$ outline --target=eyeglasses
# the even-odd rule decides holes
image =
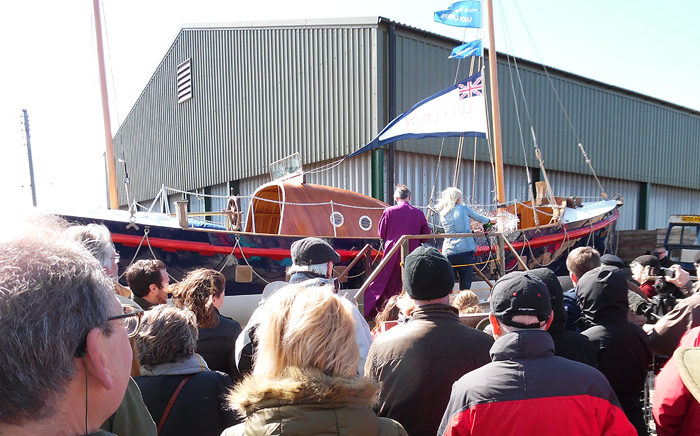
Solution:
[[[111,257],[111,259],[114,259],[117,264],[120,260],[120,253],[117,251],[116,251],[114,256]]]
[[[122,306],[123,314],[112,316],[107,318],[108,321],[123,319],[126,332],[129,338],[134,337],[139,332],[144,311],[142,309],[132,306]],[[84,357],[86,353],[87,339],[87,333],[85,333],[82,338],[79,344],[75,354],[76,357]]]
[[[124,324],[128,337],[134,337],[138,332],[140,328],[142,319],[144,312],[142,309],[131,306],[122,306],[123,313],[119,315],[112,316],[107,318],[107,322],[108,321],[123,319]]]

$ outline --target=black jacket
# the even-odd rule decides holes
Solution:
[[[193,375],[182,388],[167,417],[159,436],[178,436],[183,435],[218,436],[227,428],[240,422],[233,411],[227,410],[226,402],[224,397],[232,386],[230,378],[225,374],[215,371],[205,371]],[[186,375],[159,375],[157,376],[142,376],[134,378],[141,390],[145,404],[149,410],[154,421],[158,425],[166,407],[180,383]]]
[[[394,327],[376,338],[370,349],[365,368],[365,375],[379,381],[382,385],[377,412],[378,416],[391,418],[401,423],[409,435],[435,435],[448,402],[453,383],[463,375],[490,362],[489,352],[494,340],[485,333],[461,324],[457,310],[451,306],[440,304],[421,306],[415,310],[407,324]]]
[[[648,435],[644,417],[642,400],[646,378],[653,358],[649,339],[641,328],[627,320],[628,307],[627,284],[623,274],[613,267],[603,266],[594,269],[585,274],[578,283],[577,292],[581,302],[584,320],[588,328],[582,333],[593,342],[598,354],[598,368],[608,379],[619,400],[623,410],[640,435]]]
[[[197,342],[197,354],[202,356],[211,370],[224,372],[228,374],[234,384],[240,380],[241,376],[236,366],[235,355],[235,342],[242,329],[239,323],[232,319],[219,314],[218,310],[215,308],[220,321],[216,327],[205,329],[199,328],[199,338]]]
[[[554,272],[547,268],[537,268],[529,271],[534,275],[541,279],[545,284],[549,291],[551,299],[552,310],[554,314],[554,320],[547,331],[551,336],[555,345],[554,354],[558,356],[586,364],[593,367],[597,367],[597,361],[596,350],[591,342],[587,337],[566,328],[567,320],[567,312],[565,308],[564,295],[562,286]]]

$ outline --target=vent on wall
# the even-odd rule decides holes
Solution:
[[[188,59],[183,62],[177,66],[177,83],[178,103],[182,103],[192,98],[191,68],[191,59]]]

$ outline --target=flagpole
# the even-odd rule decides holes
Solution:
[[[504,174],[501,135],[501,130],[499,100],[498,88],[497,65],[497,56],[495,46],[493,10],[492,4],[494,0],[486,0],[488,19],[487,25],[488,29],[489,55],[489,75],[491,99],[491,105],[493,120],[494,162],[496,173],[496,188],[497,200],[499,204],[505,204]]]

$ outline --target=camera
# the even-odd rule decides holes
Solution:
[[[653,312],[659,315],[664,315],[674,308],[677,300],[675,295],[678,290],[677,286],[667,281],[667,277],[673,277],[676,271],[666,268],[662,268],[664,275],[657,277],[657,281],[654,285],[654,289],[657,294],[652,299],[651,305],[653,309]]]
[[[662,267],[661,269],[664,278],[673,278],[675,275],[675,270],[668,268]]]

